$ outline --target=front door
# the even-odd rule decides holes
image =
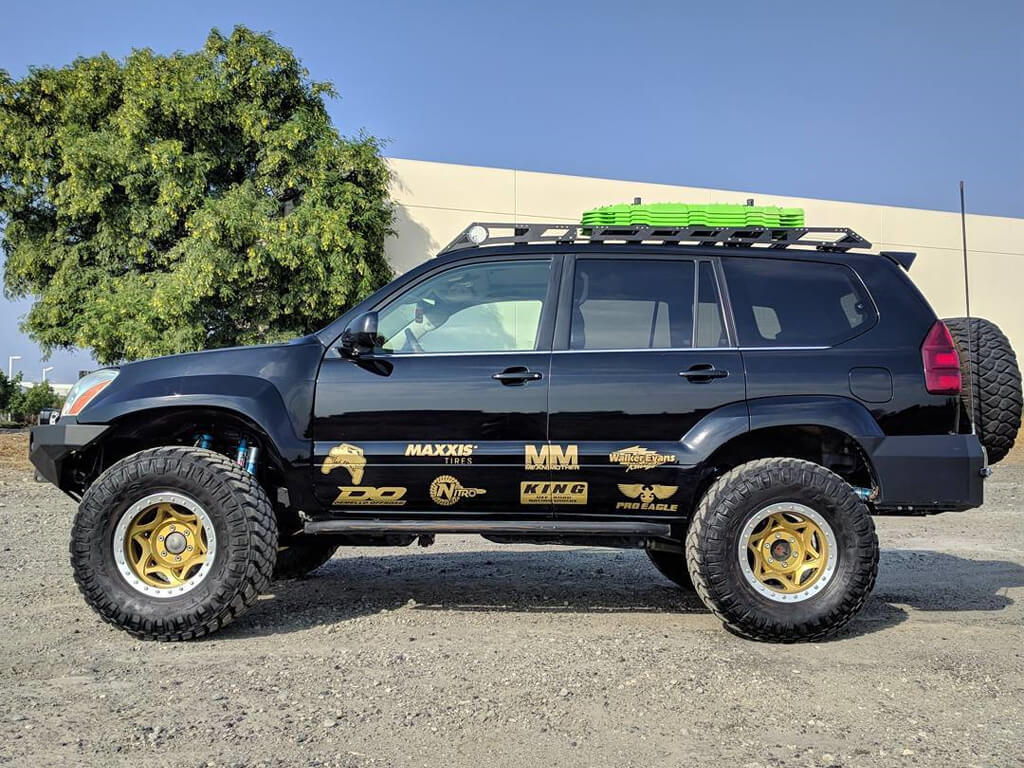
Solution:
[[[702,417],[718,407],[745,400],[744,372],[740,352],[731,345],[721,305],[714,262],[681,256],[652,258],[597,256],[576,257],[570,284],[563,286],[558,335],[551,364],[549,435],[552,450],[572,456],[554,476],[577,478],[580,498],[556,499],[555,515],[677,516],[686,512],[681,506],[694,479],[680,441]]]
[[[319,502],[339,514],[375,514],[450,516],[517,511],[525,447],[546,440],[547,393],[556,285],[552,257],[491,257],[439,267],[379,309],[380,348],[354,361],[329,351],[318,377],[314,417],[315,489]],[[550,515],[549,505],[522,509],[525,514]]]

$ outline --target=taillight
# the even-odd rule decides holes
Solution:
[[[950,395],[959,394],[962,389],[961,369],[959,356],[948,328],[940,319],[934,323],[924,341],[921,348],[926,387],[929,393]]]

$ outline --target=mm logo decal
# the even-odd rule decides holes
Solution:
[[[360,484],[363,477],[366,461],[363,450],[356,446],[348,444],[341,444],[331,448],[321,468],[322,473],[326,475],[331,473],[337,466],[342,466],[349,472],[352,483],[356,485]]]
[[[400,506],[406,503],[404,497],[407,491],[405,487],[367,487],[353,486],[351,487],[339,487],[339,494],[333,503],[336,506]]]
[[[626,467],[627,472],[636,469],[648,469],[655,468],[664,464],[677,462],[677,457],[672,454],[663,454],[637,445],[610,453],[609,458],[610,462],[620,464]]]
[[[454,477],[447,475],[443,475],[434,479],[429,488],[430,497],[437,504],[443,506],[451,506],[463,499],[485,494],[487,490],[479,488],[466,488]]]
[[[584,482],[521,482],[521,504],[525,505],[542,504],[586,504],[588,499],[588,483]]]
[[[674,512],[678,511],[678,504],[659,503],[670,498],[678,491],[678,486],[638,484],[619,484],[618,487],[621,493],[628,498],[636,500],[628,502],[621,501],[616,504],[616,510],[641,511]]]
[[[543,445],[539,447],[532,445],[525,445],[525,470],[579,470],[578,446],[572,445],[564,447],[556,445]]]
[[[478,446],[476,444],[458,443],[424,444],[407,444],[405,452],[405,457],[431,457],[442,458],[446,464],[472,464],[471,456]]]

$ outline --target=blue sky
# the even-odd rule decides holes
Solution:
[[[6,2],[0,32],[0,67],[19,77],[32,65],[59,66],[102,50],[120,58],[137,46],[164,52],[199,48],[211,26],[250,25],[294,49],[315,78],[333,81],[342,97],[329,106],[335,123],[344,134],[365,130],[389,141],[386,152],[399,157],[950,210],[956,208],[956,180],[966,178],[971,212],[1024,217],[1024,4],[1018,0],[956,2],[918,0],[842,3],[802,2],[518,2],[495,5],[478,2],[174,2]],[[39,378],[40,351],[15,328],[28,304],[0,301],[0,366],[16,354],[27,378]],[[70,382],[89,357],[58,352],[53,357],[51,379]]]

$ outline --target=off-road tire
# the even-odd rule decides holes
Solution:
[[[321,538],[296,536],[288,539],[280,538],[273,576],[274,580],[287,580],[303,578],[329,561],[338,548],[338,543]]]
[[[753,461],[734,468],[716,481],[700,501],[690,525],[686,542],[686,553],[690,576],[702,601],[732,632],[749,639],[778,642],[789,642],[824,639],[838,632],[863,606],[874,585],[877,573],[878,542],[868,509],[843,479],[818,464],[790,458],[772,458]],[[820,592],[799,602],[776,602],[758,593],[747,581],[742,572],[737,549],[742,528],[750,518],[769,504],[786,501],[805,505],[823,517],[835,533],[837,556],[834,574]]]
[[[661,550],[647,549],[646,553],[654,567],[665,577],[684,590],[692,592],[694,588],[688,569],[685,553]]]
[[[140,638],[167,641],[194,639],[216,631],[244,612],[270,583],[276,556],[278,531],[271,503],[253,476],[217,452],[191,447],[162,447],[145,450],[122,459],[103,472],[86,492],[74,520],[70,548],[74,577],[86,601],[104,620]],[[187,593],[172,597],[151,597],[134,589],[120,573],[114,559],[114,534],[120,517],[140,498],[163,491],[178,492],[195,500],[211,518],[218,544],[211,568],[203,580]]]
[[[1021,425],[1022,405],[1022,379],[1016,356],[1007,338],[995,324],[982,318],[970,318],[970,340],[968,318],[950,318],[943,321],[949,329],[959,352],[964,386],[961,399],[965,413],[970,414],[971,393],[973,392],[974,420],[980,441],[986,449],[989,463],[994,464],[1003,459],[1012,448]]]

